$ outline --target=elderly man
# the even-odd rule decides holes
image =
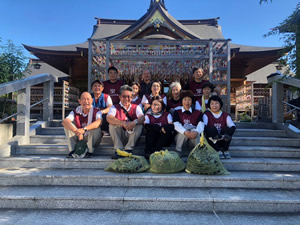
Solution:
[[[87,142],[88,150],[84,157],[87,158],[91,157],[94,151],[94,147],[100,144],[102,136],[101,134],[101,130],[100,126],[102,121],[102,115],[100,111],[92,106],[93,100],[91,94],[87,92],[83,92],[78,100],[80,105],[65,118],[62,123],[68,140],[68,148],[70,152],[67,156],[69,158],[74,157],[75,150],[75,146],[78,141],[84,140]]]
[[[132,91],[133,91],[131,87],[127,85],[123,85],[120,89],[120,96],[119,94],[120,102],[112,106],[107,116],[107,120],[109,124],[109,130],[113,143],[115,152],[111,159],[116,159],[119,157],[116,152],[117,148],[118,149],[124,150],[128,152],[132,152],[136,143],[136,142],[141,134],[144,120],[144,116],[141,108],[139,105],[131,104],[132,98]]]

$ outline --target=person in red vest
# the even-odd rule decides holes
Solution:
[[[120,102],[112,106],[107,116],[107,120],[109,124],[109,132],[111,136],[113,143],[115,152],[112,158],[115,159],[119,158],[116,152],[117,149],[124,150],[130,153],[132,153],[136,143],[141,134],[143,128],[144,116],[142,109],[139,105],[131,104],[132,99],[132,95],[133,89],[128,85],[123,85],[120,89],[120,96],[119,94]]]
[[[160,151],[164,147],[168,146],[169,141],[172,136],[172,132],[174,129],[173,121],[172,117],[170,113],[165,111],[165,105],[162,98],[159,96],[155,96],[152,98],[151,109],[151,113],[145,115],[145,122],[144,120],[145,129],[147,132],[146,136],[145,157],[147,159],[149,159],[149,156],[156,151]]]
[[[152,98],[155,96],[161,96],[159,97],[163,98],[164,104],[167,105],[167,100],[166,96],[163,92],[163,90],[162,83],[160,81],[156,80],[151,83],[151,94],[147,94],[143,95],[142,100],[141,102],[144,108],[145,113],[146,112],[150,109],[151,109]]]
[[[140,89],[140,84],[136,82],[133,82],[131,85],[131,86],[133,90],[132,104],[140,105],[141,107],[143,106],[139,104],[141,104],[141,100],[142,100],[139,95]]]
[[[93,102],[93,107],[94,107],[100,110],[102,114],[102,123],[101,128],[102,132],[106,130],[106,134],[108,134],[108,124],[106,120],[106,116],[109,111],[109,110],[113,103],[111,97],[107,94],[103,93],[104,87],[104,86],[103,82],[99,80],[94,80],[91,85]]]
[[[80,106],[78,106],[75,110],[71,111],[69,115],[63,120],[62,125],[63,125],[68,142],[68,148],[70,152],[67,156],[71,158],[74,152],[74,148],[77,141],[83,140],[87,141],[88,151],[85,156],[85,158],[91,157],[93,153],[96,146],[100,144],[102,138],[102,134],[100,126],[102,121],[102,115],[100,111],[92,106],[93,100],[91,94],[87,92],[83,92],[80,96],[79,102]]]
[[[181,94],[182,103],[182,107],[174,112],[174,118],[173,116],[175,130],[177,131],[175,138],[176,146],[176,150],[180,157],[181,155],[183,145],[195,146],[199,143],[200,139],[200,134],[204,129],[204,125],[202,121],[202,112],[197,110],[192,110],[193,98],[193,93],[190,91],[182,91]]]
[[[204,113],[208,108],[208,101],[213,92],[214,88],[214,86],[211,82],[207,81],[208,82],[203,83],[202,88],[202,93],[203,93],[200,99],[196,100],[195,107],[195,109],[203,112]]]
[[[167,111],[171,113],[173,115],[175,111],[176,110],[182,107],[182,101],[180,97],[181,89],[182,89],[181,84],[177,81],[170,83],[170,87],[167,102]]]
[[[108,68],[108,72],[109,80],[107,80],[103,82],[104,86],[104,88],[103,92],[107,94],[112,98],[113,104],[117,104],[119,101],[119,92],[120,88],[123,84],[124,83],[120,80],[118,80],[118,71],[116,67],[112,66]]]
[[[229,114],[221,111],[223,104],[222,99],[218,96],[211,96],[208,102],[209,108],[204,114],[203,117],[203,121],[205,125],[205,135],[208,142],[214,149],[218,152],[221,159],[230,159],[231,157],[229,153],[229,147],[231,140],[236,128],[234,123],[231,118]]]
[[[204,74],[204,70],[201,68],[193,68],[193,73],[192,80],[190,80],[188,84],[184,87],[184,90],[190,90],[192,91],[194,96],[194,100],[196,100],[200,99],[203,93],[202,92],[202,85],[209,80],[203,80]]]

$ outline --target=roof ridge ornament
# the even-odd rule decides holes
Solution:
[[[159,4],[166,10],[167,10],[165,6],[165,1],[163,0],[150,0],[150,5],[148,10],[149,10],[157,4]]]

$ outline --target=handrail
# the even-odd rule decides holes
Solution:
[[[29,86],[33,86],[48,81],[58,82],[58,78],[55,76],[51,74],[39,74],[41,75],[37,75],[30,77],[26,78],[5,83],[1,84],[0,85],[0,96],[8,93],[15,92],[19,90],[23,89]]]
[[[17,112],[19,113],[15,113],[11,115],[6,117],[6,118],[0,120],[0,124],[1,123],[6,120],[22,113],[23,112]],[[47,99],[43,99],[31,105],[30,104],[30,108],[31,108],[49,99],[50,98],[45,98]]]
[[[1,122],[10,118],[17,115],[16,124],[16,136],[13,138],[16,139],[18,144],[29,144],[30,128],[30,108],[38,104],[43,103],[43,121],[49,121],[53,119],[53,110],[54,88],[54,82],[58,82],[58,78],[50,74],[41,74],[30,77],[1,84],[0,85],[0,96],[13,92],[17,92],[17,113],[16,113],[5,118],[0,121]],[[43,84],[44,95],[42,100],[31,105],[30,104],[31,87],[38,84]],[[2,147],[0,152],[0,156],[10,156],[11,152],[11,145],[7,143],[6,147]],[[9,143],[14,143],[13,141]]]
[[[276,71],[278,72],[272,74],[267,77],[269,85],[270,84],[272,84],[272,122],[276,123],[280,123],[284,122],[283,104],[289,105],[290,106],[295,108],[289,111],[290,112],[291,112],[297,109],[300,110],[300,108],[291,104],[287,102],[281,101],[284,97],[284,86],[282,85],[286,85],[295,87],[300,88],[300,79],[294,77],[283,75],[280,71]]]

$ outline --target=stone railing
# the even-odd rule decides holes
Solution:
[[[279,72],[277,72],[267,77],[268,79],[268,83],[273,85],[272,86],[272,122],[275,123],[283,123],[284,121],[284,104],[286,104],[290,106],[295,110],[300,110],[300,108],[296,106],[290,104],[286,102],[284,102],[284,85],[292,86],[295,87],[300,88],[300,79],[283,75]]]
[[[27,78],[6,83],[0,84],[0,96],[3,95],[14,92],[17,92],[17,113],[6,118],[5,119],[15,116],[17,116],[16,123],[16,136],[7,144],[0,146],[0,156],[10,156],[11,145],[16,144],[28,144],[30,136],[30,108],[37,104],[43,103],[43,121],[49,121],[53,119],[53,108],[54,86],[54,82],[58,82],[58,78],[50,74],[40,74]],[[30,96],[31,86],[33,86],[42,83],[44,84],[44,93],[43,100],[40,101],[31,106],[30,105]]]

